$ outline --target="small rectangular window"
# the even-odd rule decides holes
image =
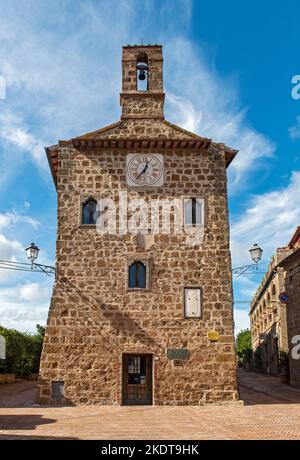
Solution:
[[[185,198],[184,201],[184,225],[191,226],[200,226],[204,224],[204,209],[203,200],[204,199],[192,197],[194,198]]]

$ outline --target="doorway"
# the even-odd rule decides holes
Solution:
[[[152,384],[153,380],[152,373],[152,355],[144,354],[123,354],[122,373],[122,381],[123,405],[152,405]]]

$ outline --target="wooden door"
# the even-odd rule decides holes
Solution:
[[[123,405],[152,405],[152,355],[140,354],[123,354]]]

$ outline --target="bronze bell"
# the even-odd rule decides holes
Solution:
[[[144,70],[142,70],[144,69],[140,70],[138,78],[140,79],[138,80],[142,80],[142,81],[146,79],[146,75]]]

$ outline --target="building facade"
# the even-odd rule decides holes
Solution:
[[[285,248],[278,248],[269,265],[268,270],[264,276],[260,285],[257,290],[251,303],[250,319],[252,342],[252,346],[254,353],[260,351],[259,359],[261,360],[259,364],[262,371],[274,375],[278,375],[280,371],[279,360],[280,350],[287,352],[288,348],[286,308],[286,304],[281,303],[278,297],[284,288],[284,269],[277,266],[290,251]]]
[[[126,404],[191,405],[238,400],[233,327],[233,314],[226,169],[236,154],[235,150],[189,132],[164,120],[163,63],[162,46],[123,46],[122,73],[121,118],[118,122],[97,131],[64,141],[46,149],[58,197],[58,222],[56,256],[57,273],[49,313],[39,375],[39,402],[49,404],[100,404],[115,405]]]
[[[275,375],[285,372],[289,375],[290,383],[295,386],[300,386],[300,277],[300,227],[298,227],[287,247],[279,248],[274,256],[252,301],[250,315],[252,343],[254,354],[259,348],[261,360],[261,371]],[[285,353],[288,357],[287,369],[282,369],[282,360]],[[286,295],[281,298],[282,292]]]
[[[280,266],[284,271],[285,291],[287,294],[288,299],[286,304],[287,312],[287,329],[289,353],[289,372],[290,384],[296,387],[300,387],[300,227],[299,225],[291,240],[289,243],[288,247],[291,252],[289,256],[282,260]]]

